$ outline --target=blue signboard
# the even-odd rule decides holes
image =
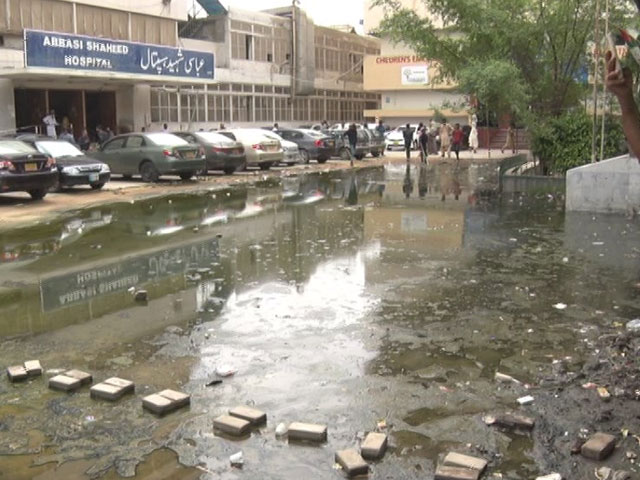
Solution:
[[[214,79],[214,53],[187,50],[178,48],[145,44],[92,37],[31,30],[25,30],[25,63],[27,67],[41,67],[61,69],[76,69],[89,71],[209,79]]]

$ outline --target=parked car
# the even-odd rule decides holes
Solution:
[[[318,131],[309,129],[280,129],[276,132],[286,140],[293,142],[298,146],[303,163],[308,163],[312,159],[317,160],[318,163],[325,163],[331,156],[335,147],[335,141],[333,137]]]
[[[387,150],[391,150],[395,149],[402,150],[404,149],[404,138],[402,130],[395,129],[397,130],[390,131],[385,138],[385,145]]]
[[[109,165],[112,173],[121,174],[126,178],[139,174],[144,182],[156,182],[161,175],[179,175],[181,179],[186,180],[191,178],[199,171],[205,169],[205,157],[203,148],[199,145],[189,143],[185,140],[173,134],[160,132],[152,133],[136,133],[119,135],[106,142],[92,155]]]
[[[344,135],[347,130],[341,130],[334,129],[330,130],[324,130],[323,133],[333,137],[335,144],[332,156],[337,156],[344,160],[350,160],[350,155],[348,141]],[[369,138],[363,129],[357,129],[357,137],[355,157],[356,159],[360,160],[366,156],[369,152]]]
[[[58,172],[53,158],[40,152],[24,142],[13,139],[0,140],[0,193],[16,191],[27,191],[35,201],[44,198],[50,188],[55,185],[58,180]]]
[[[369,146],[370,152],[373,157],[378,157],[384,153],[386,145],[385,144],[385,138],[383,134],[378,131],[374,129],[363,129],[369,138]]]
[[[226,174],[231,174],[238,170],[242,170],[245,166],[246,162],[245,148],[240,142],[232,140],[227,137],[216,132],[209,132],[200,131],[196,132],[174,132],[174,134],[193,144],[200,144],[204,149],[206,160],[206,166],[207,170],[221,170]]]
[[[31,134],[18,136],[17,139],[25,142],[36,148],[40,152],[55,159],[59,175],[58,183],[52,187],[58,190],[67,187],[71,187],[79,185],[88,185],[93,189],[101,189],[110,179],[110,169],[107,164],[88,156],[74,145],[65,140],[58,140],[44,136]]]
[[[284,139],[277,133],[273,131],[265,131],[265,134],[269,137],[274,139],[280,141],[283,149],[284,157],[283,163],[290,166],[299,163],[301,159],[300,151],[298,145],[295,143]]]
[[[268,137],[263,129],[231,129],[218,132],[233,140],[237,140],[243,144],[245,148],[246,160],[247,166],[256,166],[263,170],[267,170],[273,165],[284,161],[284,153],[280,141]]]

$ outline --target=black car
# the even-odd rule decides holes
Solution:
[[[230,139],[226,136],[216,132],[209,132],[199,131],[197,132],[173,132],[173,134],[185,139],[187,142],[201,145],[204,149],[206,158],[207,170],[221,170],[226,174],[231,174],[236,171],[244,169],[246,165],[246,156],[243,144]]]
[[[17,139],[28,143],[42,153],[55,159],[59,175],[59,181],[55,187],[59,190],[63,188],[81,185],[88,185],[93,189],[101,189],[110,179],[111,174],[109,166],[105,163],[88,156],[74,145],[65,140],[59,140],[44,136],[32,135],[20,135]]]
[[[376,130],[366,129],[362,129],[369,138],[369,148],[370,152],[373,157],[378,157],[384,153],[385,147],[385,138],[383,134]]]
[[[331,156],[337,156],[344,160],[350,160],[349,144],[347,138],[344,136],[347,130],[333,129],[331,130],[326,130],[322,131],[324,134],[332,136],[335,142],[335,145]],[[357,129],[357,137],[355,157],[356,159],[360,160],[366,156],[370,151],[369,138],[363,129]]]
[[[0,140],[0,193],[16,191],[27,191],[34,200],[42,199],[50,188],[58,182],[58,172],[53,158],[39,152],[31,146],[23,142],[11,139],[13,140]]]
[[[332,155],[335,148],[335,141],[333,137],[317,131],[309,129],[279,129],[275,132],[284,139],[294,143],[298,145],[300,156],[303,162],[308,164],[311,159],[317,160],[318,163],[325,163]]]

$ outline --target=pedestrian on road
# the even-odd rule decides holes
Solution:
[[[56,130],[56,126],[59,125],[56,119],[55,114],[55,110],[52,109],[49,114],[45,116],[42,120],[46,127],[47,136],[53,138],[57,138]]]
[[[350,165],[353,166],[354,164],[354,158],[356,154],[357,138],[357,131],[356,124],[352,123],[343,135],[343,139],[345,136],[348,140],[349,145],[350,161]]]
[[[450,159],[451,153],[451,128],[449,124],[444,120],[443,120],[440,127],[439,132],[441,147],[441,152],[443,159],[445,156],[446,152]]]
[[[114,135],[114,133],[110,127],[107,127],[106,130],[106,140],[110,140]]]
[[[386,129],[383,123],[383,121],[384,120],[380,119],[378,125],[377,124],[376,129],[382,136],[385,133]]]
[[[429,137],[426,126],[423,126],[420,132],[418,140],[419,140],[420,151],[421,163],[427,163],[428,157],[428,145]]]
[[[427,154],[436,154],[437,156],[438,151],[436,137],[438,136],[437,125],[433,119],[429,122],[428,133],[428,149]]]
[[[224,123],[220,123],[219,125],[219,129],[220,131],[224,131],[226,128],[225,129],[225,125]]]
[[[403,131],[404,145],[406,157],[407,161],[410,159],[412,144],[413,142],[414,132],[409,123],[407,123],[405,128]]]
[[[621,70],[617,64],[620,61],[609,50],[606,54],[607,70],[606,85],[608,90],[616,96],[621,107],[622,119],[622,126],[630,149],[640,162],[640,113],[633,97],[633,79],[631,71],[627,68]]]
[[[165,123],[163,124],[163,128],[162,132],[167,133],[168,133],[169,129],[168,131],[168,125],[169,124]]]
[[[469,136],[469,145],[472,150],[474,154],[478,152],[477,151],[479,144],[478,133],[477,128],[475,123],[472,123],[471,128],[471,130]]]
[[[459,154],[462,144],[464,138],[464,134],[460,127],[460,123],[456,123],[452,135],[452,149],[456,156],[456,160],[460,161],[459,160]]]
[[[277,132],[279,130],[279,126],[278,123],[274,123],[273,129],[272,130],[273,132]]]
[[[81,136],[78,139],[77,143],[79,147],[82,151],[88,151],[90,147],[91,140],[86,129],[83,129]]]
[[[506,150],[511,150],[514,154],[516,153],[515,144],[515,131],[512,125],[509,125],[508,129],[507,130],[507,136],[504,144],[501,150],[502,154]]]

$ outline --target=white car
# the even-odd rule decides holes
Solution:
[[[403,150],[404,148],[404,138],[402,130],[395,130],[388,132],[385,138],[385,149],[390,150],[396,149]]]
[[[265,135],[272,139],[280,141],[284,152],[284,158],[283,163],[289,166],[297,164],[301,161],[301,157],[298,145],[295,143],[284,139],[278,134],[274,132],[265,130]]]

